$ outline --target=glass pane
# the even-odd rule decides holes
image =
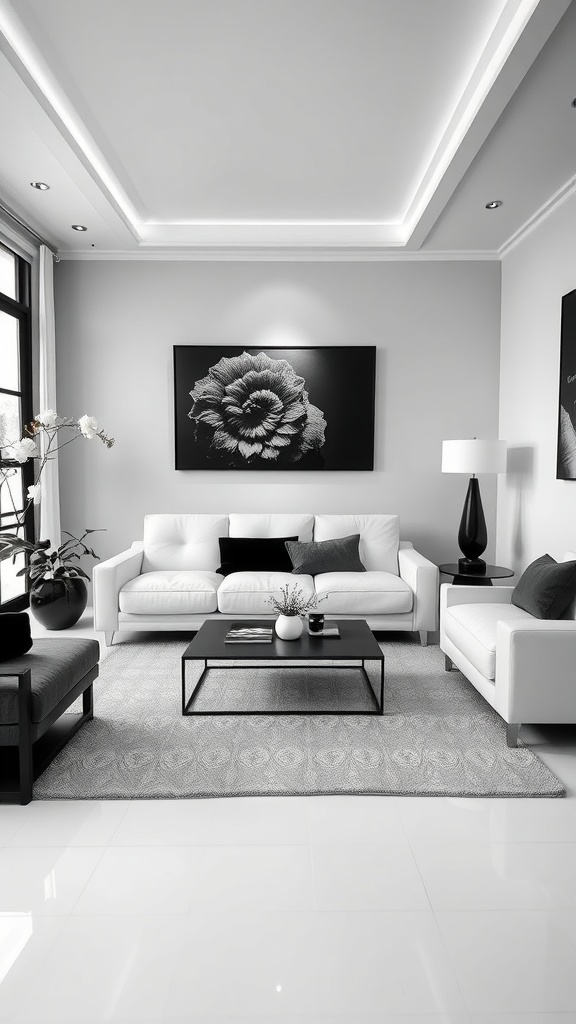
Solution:
[[[0,447],[2,448],[21,439],[22,435],[21,412],[20,399],[15,396],[5,394],[0,392]],[[6,453],[2,453],[6,458]]]
[[[20,391],[19,354],[19,321],[13,316],[0,310],[0,387],[16,391]]]
[[[16,299],[16,268],[17,264],[15,255],[7,251],[0,246],[0,291],[11,298]]]
[[[7,527],[7,522],[4,516],[11,515],[23,508],[24,504],[22,470],[20,469],[4,469],[0,471],[0,515],[2,518],[2,527]]]
[[[17,572],[25,566],[25,554],[21,553],[12,558],[6,559],[0,562],[0,602],[4,603],[22,595],[27,591],[26,576],[17,577]]]

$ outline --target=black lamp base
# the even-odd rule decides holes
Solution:
[[[458,537],[459,546],[463,556],[458,562],[459,572],[480,575],[486,572],[486,563],[481,557],[487,546],[487,529],[481,500],[478,480],[475,476],[470,479],[462,515]]]
[[[458,561],[458,568],[460,573],[465,574],[472,574],[483,575],[486,571],[486,562],[480,558],[460,558]]]

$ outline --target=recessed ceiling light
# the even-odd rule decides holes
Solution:
[[[576,98],[574,98],[571,102],[571,106],[575,108],[576,108]]]
[[[38,181],[30,182],[31,187],[40,190],[44,191],[45,190],[49,190],[50,186],[44,182]]]
[[[495,201],[488,202],[486,205],[486,209],[491,210],[497,209],[503,205],[503,201],[499,200],[493,200]]]
[[[84,232],[88,230],[86,226],[79,224],[74,224],[71,226],[73,230],[80,232]]]

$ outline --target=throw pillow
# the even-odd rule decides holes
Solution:
[[[293,574],[308,574],[312,576],[327,572],[365,572],[366,570],[359,557],[359,547],[360,533],[346,537],[317,542],[310,542],[288,541],[286,547],[293,566],[292,570]]]
[[[568,607],[576,595],[576,561],[556,562],[549,554],[545,554],[531,563],[521,576],[512,594],[512,603],[540,619],[558,619]]]
[[[291,572],[292,565],[285,546],[286,541],[297,541],[297,537],[263,538],[240,538],[220,537],[219,541],[221,564],[216,571],[225,576],[235,572],[248,571],[268,571]]]
[[[33,643],[31,636],[29,616],[27,612],[15,613],[0,613],[0,661],[9,660],[23,655],[29,651]]]

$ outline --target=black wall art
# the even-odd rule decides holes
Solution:
[[[175,416],[175,469],[180,470],[216,469],[267,470],[373,470],[376,347],[249,348],[209,346],[174,346]]]
[[[562,297],[560,373],[557,467],[557,479],[576,480],[576,289]]]

